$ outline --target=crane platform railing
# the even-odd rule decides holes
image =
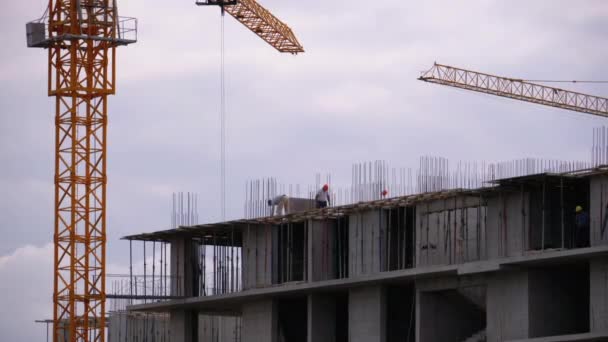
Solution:
[[[127,45],[137,42],[138,36],[138,23],[137,18],[131,17],[117,16],[115,31],[116,33],[115,37],[105,37],[94,35],[80,34],[76,35],[67,33],[51,35],[49,27],[49,19],[46,12],[41,18],[26,23],[27,46],[37,48],[49,48],[53,43],[65,40],[73,40],[77,39],[82,40],[105,41],[109,41],[115,44],[116,46]]]

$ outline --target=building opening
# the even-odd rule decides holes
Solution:
[[[302,222],[275,226],[274,231],[274,239],[275,245],[273,249],[275,252],[273,259],[273,267],[276,271],[273,274],[273,283],[278,284],[295,281],[301,281],[305,280],[306,257],[305,253],[306,249],[306,224]]]
[[[415,335],[416,325],[415,318],[416,314],[415,309],[415,289],[413,284],[406,284],[402,285],[395,285],[387,287],[386,298],[386,308],[387,312],[386,316],[387,342],[416,342]]]
[[[386,211],[387,241],[386,258],[389,271],[410,268],[413,266],[414,245],[414,222],[415,218],[414,207],[401,207],[392,209]]]
[[[486,289],[483,285],[453,289],[420,293],[420,341],[436,342],[459,341],[483,341],[486,337]]]
[[[529,301],[530,337],[539,337],[583,333],[588,332],[590,325],[589,315],[590,309],[590,285],[589,266],[588,261],[574,264],[531,269],[529,275]]]
[[[579,206],[589,215],[589,180],[585,178],[553,176],[545,178],[527,186],[530,190],[529,229],[529,249],[534,250],[561,248],[572,248],[587,247],[589,243],[589,225],[582,231],[576,227],[576,207]]]
[[[333,255],[335,274],[335,278],[348,278],[349,238],[348,232],[349,222],[349,217],[343,217],[334,221],[333,227],[335,236],[333,250],[334,251]]]
[[[348,342],[348,332],[349,328],[348,323],[349,319],[348,314],[348,292],[341,292],[335,294],[336,311],[336,321],[335,327],[336,331],[335,342]]]
[[[278,299],[278,325],[279,341],[286,342],[307,342],[307,296],[301,296],[303,297],[283,298]]]

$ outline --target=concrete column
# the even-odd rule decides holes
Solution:
[[[198,313],[194,311],[178,310],[170,312],[170,342],[198,342]]]
[[[524,251],[528,249],[527,233],[530,228],[530,197],[528,193],[523,194],[516,192],[509,193],[505,192],[500,195],[496,195],[488,199],[487,214],[487,225],[486,229],[487,237],[487,251],[488,259],[492,259],[501,257],[522,255]]]
[[[608,222],[604,222],[608,216],[608,177],[604,176],[596,176],[591,178],[590,183],[590,207],[588,212],[590,219],[590,245],[595,246],[608,244],[608,227],[603,227],[604,223],[608,225]]]
[[[487,334],[487,342],[498,342],[516,339],[524,339],[529,337],[529,299],[528,273],[525,271],[515,271],[511,272],[498,273],[488,278],[487,289],[487,326],[486,330]]]
[[[278,342],[278,323],[277,306],[275,301],[271,299],[246,303],[243,305],[242,316],[242,342]]]
[[[333,250],[334,242],[334,225],[328,220],[310,220],[308,232],[308,281],[316,281],[334,279],[335,273],[333,259],[335,250]]]
[[[170,273],[171,271],[171,294],[179,296],[198,296],[198,290],[197,286],[198,280],[198,245],[196,245],[189,239],[177,239],[170,242],[171,246]],[[198,313],[193,311],[179,310],[170,312],[170,318],[171,342],[193,342],[197,341],[198,331]]]
[[[273,237],[273,231],[276,235],[276,228],[269,225],[251,225],[244,228],[243,239],[243,252],[242,256],[243,272],[243,289],[248,289],[268,286],[272,284],[273,276],[272,271],[276,266],[276,257],[272,257],[277,254],[276,245],[273,245],[273,241],[276,242],[276,236]]]
[[[377,273],[386,270],[386,218],[381,210],[377,209],[354,214],[349,217],[349,275],[353,277],[361,275]]]
[[[379,286],[354,288],[349,291],[349,342],[386,342],[386,311],[385,292],[383,287]]]
[[[175,296],[198,296],[198,256],[199,248],[189,239],[177,239],[170,242],[171,250],[170,248],[171,257],[170,262],[171,282],[171,294]]]
[[[598,258],[590,260],[590,331],[593,332],[608,331],[608,258]]]
[[[307,334],[307,342],[334,342],[336,338],[336,303],[334,297],[330,295],[316,294],[312,294],[308,296],[308,308],[307,313],[308,317]]]

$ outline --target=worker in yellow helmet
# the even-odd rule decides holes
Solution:
[[[580,204],[575,207],[575,246],[579,248],[584,247],[588,247],[590,238],[589,221],[589,216],[587,212],[583,208]]]

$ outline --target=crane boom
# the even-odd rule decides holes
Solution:
[[[280,52],[296,54],[304,52],[303,46],[299,42],[290,28],[271,13],[254,0],[197,0],[196,5],[217,5],[221,7],[232,16],[273,47]]]
[[[505,97],[554,107],[600,116],[608,118],[608,99],[600,97],[537,84],[518,79],[509,78],[486,74],[454,67],[435,63],[431,69],[423,73],[418,79],[423,81]]]

